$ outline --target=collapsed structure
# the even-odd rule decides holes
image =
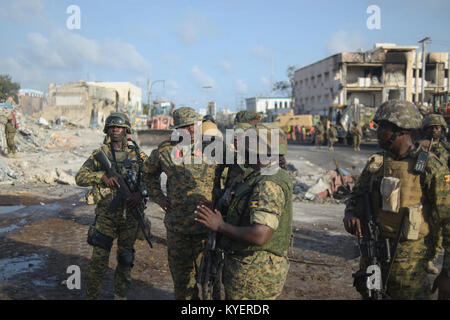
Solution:
[[[326,115],[330,106],[335,105],[347,105],[356,99],[365,106],[377,107],[387,100],[394,99],[403,99],[417,103],[422,101],[421,93],[422,89],[422,52],[417,52],[418,46],[398,46],[394,44],[375,44],[374,49],[366,52],[341,52],[295,71],[295,78],[293,92],[295,114],[306,113]],[[429,52],[426,57],[425,88],[425,96],[423,101],[428,102],[432,99],[432,93],[438,91],[448,91],[450,84],[448,80],[449,68],[449,52]]]

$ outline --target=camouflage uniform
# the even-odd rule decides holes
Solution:
[[[430,151],[437,157],[439,162],[443,165],[449,165],[449,158],[450,144],[446,141],[441,138],[445,136],[447,125],[444,119],[441,115],[435,114],[431,114],[424,118],[422,126],[422,130],[425,131],[428,127],[433,126],[442,126],[441,136],[438,141],[434,141]],[[437,259],[439,252],[442,246],[442,236],[439,228],[436,232],[431,234],[432,243],[435,243],[436,250],[436,252],[433,257],[428,263],[428,272],[431,273],[436,274],[440,271],[434,266],[433,261]],[[432,137],[426,137],[430,139]],[[428,142],[429,145],[429,139]]]
[[[357,199],[360,194],[369,192],[372,202],[372,211],[380,228],[383,237],[390,239],[392,255],[396,234],[401,226],[401,217],[408,212],[419,208],[421,223],[416,225],[417,237],[409,237],[407,231],[409,226],[414,226],[406,214],[406,222],[402,228],[402,233],[387,284],[387,294],[394,299],[431,299],[431,289],[426,270],[427,262],[433,254],[432,237],[434,229],[442,229],[444,234],[444,245],[446,253],[442,272],[447,272],[450,268],[450,243],[449,239],[450,231],[448,220],[450,216],[450,200],[448,196],[450,189],[450,184],[446,182],[445,177],[448,173],[448,168],[441,165],[436,156],[430,155],[424,174],[417,174],[412,171],[421,148],[420,146],[400,160],[386,150],[383,154],[377,154],[371,157],[359,178],[350,198],[346,204],[346,216],[353,216],[358,217],[363,209],[359,207]],[[375,117],[375,122],[385,120],[395,124],[400,128],[409,130],[420,127],[420,117],[416,107],[408,102],[394,101],[388,102],[381,106]],[[395,177],[401,179],[400,198],[400,208],[397,214],[382,209],[379,189],[374,189],[376,180],[383,177]],[[366,257],[362,257],[360,263],[360,269],[365,271],[369,263]],[[382,263],[381,267],[383,280],[386,276],[388,264]]]
[[[241,111],[236,114],[234,122],[235,125],[241,123],[255,124],[261,122],[262,118],[261,114],[251,111],[247,111],[243,110],[245,111]]]
[[[93,158],[97,153],[103,150],[112,164],[120,174],[124,174],[124,161],[130,159],[133,171],[138,172],[143,165],[146,155],[140,149],[136,149],[134,145],[129,145],[127,139],[123,137],[123,146],[121,150],[116,150],[113,157],[111,141],[107,135],[102,147],[94,151],[81,167],[75,178],[77,185],[85,187],[92,186],[87,196],[97,205],[95,211],[96,216],[94,225],[89,229],[88,241],[93,247],[93,253],[88,265],[86,295],[87,299],[97,299],[100,291],[105,274],[108,268],[110,251],[113,240],[117,237],[117,265],[114,277],[114,288],[115,296],[119,298],[126,298],[131,282],[131,270],[134,259],[134,245],[139,230],[137,221],[132,214],[126,210],[126,204],[122,202],[113,213],[109,209],[112,200],[116,195],[118,190],[106,186],[101,179],[105,173],[98,161]]]
[[[232,191],[233,197],[227,211],[225,219],[229,224],[242,227],[250,226],[256,223],[268,226],[273,230],[271,237],[263,246],[248,245],[224,236],[220,242],[225,251],[225,260],[223,270],[223,282],[227,299],[237,300],[248,299],[275,299],[281,294],[289,268],[289,261],[287,255],[292,232],[292,182],[286,170],[279,168],[271,175],[262,175],[260,170],[253,171],[239,184],[234,186]],[[285,136],[280,133],[280,138],[285,140],[280,145],[280,155],[285,153],[286,143]],[[254,128],[259,128],[266,125],[262,124]]]
[[[328,137],[329,146],[329,150],[330,152],[334,151],[334,144],[337,140],[337,131],[335,127],[333,126],[331,126],[328,131],[327,135]]]
[[[12,117],[8,115],[8,121],[5,126],[5,134],[7,145],[7,151],[8,155],[11,155],[15,156],[16,152],[16,148],[14,139],[16,131],[16,128],[12,122]]]
[[[322,146],[324,142],[325,129],[322,123],[320,121],[316,127],[316,134],[317,144],[318,146]]]
[[[353,139],[353,147],[355,151],[360,151],[360,145],[362,136],[362,132],[360,126],[357,124],[356,124],[352,127],[351,132]]]
[[[196,275],[206,243],[207,235],[207,229],[202,225],[194,220],[194,211],[200,203],[212,200],[212,194],[216,164],[207,164],[203,155],[203,162],[199,164],[194,164],[194,156],[201,154],[201,147],[197,147],[195,143],[188,146],[183,146],[171,141],[165,141],[154,150],[144,165],[144,180],[147,186],[150,200],[158,203],[165,198],[160,185],[160,175],[164,172],[167,176],[167,198],[171,201],[172,210],[165,213],[164,221],[167,232],[168,260],[174,284],[176,300],[191,299],[199,299],[199,293],[196,284]],[[201,119],[193,109],[186,107],[175,110],[174,115],[174,121],[176,128],[193,124]],[[188,162],[183,161],[187,156],[192,158]]]

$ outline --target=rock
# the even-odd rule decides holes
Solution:
[[[57,174],[53,171],[49,171],[51,172],[46,172],[39,175],[37,177],[38,180],[45,183],[50,184],[55,182],[56,178],[58,178]]]
[[[56,169],[57,174],[58,176],[56,180],[55,178],[55,181],[61,184],[70,185],[76,185],[75,179],[73,176],[61,169]]]

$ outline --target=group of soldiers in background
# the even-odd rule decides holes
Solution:
[[[228,164],[205,161],[202,151],[208,145],[194,140],[195,126],[203,120],[192,108],[182,107],[173,112],[175,129],[186,129],[191,140],[188,144],[172,140],[162,142],[148,157],[127,137],[131,130],[129,120],[125,114],[111,114],[106,120],[104,131],[106,135],[104,144],[99,150],[95,150],[76,175],[76,183],[81,186],[93,186],[88,195],[96,205],[96,216],[94,224],[89,230],[88,243],[94,247],[88,267],[86,297],[97,300],[108,264],[112,243],[117,237],[117,266],[114,279],[114,293],[116,299],[125,299],[131,283],[130,273],[134,260],[134,246],[139,230],[132,211],[139,206],[145,205],[143,194],[138,192],[133,193],[112,211],[111,205],[117,197],[118,181],[113,177],[109,177],[96,159],[96,155],[103,151],[117,172],[123,174],[134,169],[150,200],[158,204],[165,212],[164,222],[167,233],[168,262],[174,285],[175,299],[200,299],[197,278],[201,261],[207,247],[208,236],[212,231],[220,235],[219,247],[224,254],[219,280],[223,285],[226,299],[276,299],[281,293],[290,266],[287,255],[292,233],[292,182],[285,168],[286,138],[279,128],[260,123],[261,117],[256,113],[244,111],[236,114],[235,127],[242,133],[249,129],[254,129],[259,140],[271,151],[270,132],[277,131],[279,139],[275,162],[265,163],[262,159],[267,158],[267,151],[259,149],[260,143],[252,144],[243,137],[236,138],[233,146],[224,146],[234,150],[234,161]],[[220,140],[221,135],[212,119],[205,118],[202,127],[203,135],[211,134]],[[238,164],[237,139],[245,140],[245,159]],[[163,172],[167,175],[166,194],[161,190],[160,177]],[[213,295],[215,299],[221,298],[220,282]],[[204,158],[199,164],[192,161],[195,156]],[[272,170],[270,175],[261,174],[262,169]],[[251,163],[252,155],[256,155],[257,163]]]
[[[148,157],[127,137],[132,128],[125,114],[113,114],[107,118],[104,131],[107,135],[101,149],[95,151],[83,165],[75,178],[79,186],[92,186],[90,193],[97,205],[95,223],[89,230],[88,241],[94,248],[88,269],[86,298],[97,299],[107,267],[113,241],[116,237],[118,243],[114,293],[117,299],[125,299],[131,283],[130,273],[134,260],[134,244],[139,233],[138,225],[131,211],[145,203],[143,193],[135,192],[120,203],[115,211],[110,210],[120,183],[113,177],[109,177],[94,156],[102,150],[118,172],[135,171],[150,200],[158,204],[165,212],[164,222],[167,232],[167,244],[169,268],[173,279],[176,299],[222,298],[219,285],[223,284],[226,299],[275,299],[281,294],[289,268],[288,249],[292,239],[292,182],[286,169],[287,138],[279,129],[260,122],[262,118],[256,113],[244,111],[237,114],[234,126],[236,134],[233,147],[236,152],[238,140],[245,141],[245,159],[239,163],[239,153],[234,153],[234,162],[230,164],[203,161],[199,164],[184,159],[202,155],[206,144],[194,140],[194,126],[203,120],[194,109],[183,107],[174,111],[174,128],[187,130],[191,143],[180,145],[181,140],[162,142]],[[415,105],[405,101],[389,101],[380,107],[374,120],[378,125],[378,139],[383,152],[370,158],[346,204],[344,223],[346,230],[364,240],[365,212],[372,211],[382,239],[390,239],[391,262],[380,259],[383,283],[383,298],[406,299],[431,299],[431,288],[427,276],[427,266],[436,257],[440,238],[445,254],[442,270],[432,289],[439,288],[439,298],[450,298],[449,209],[450,174],[448,167],[448,144],[437,136],[446,126],[436,117],[427,118],[423,123],[425,137],[415,145],[411,132],[422,127],[421,117]],[[213,296],[200,296],[197,284],[200,266],[211,232],[217,234],[218,247],[224,254]],[[258,144],[249,144],[244,132],[254,129],[258,137],[269,147],[273,142],[261,132],[277,130],[279,134],[277,161],[266,164],[260,159],[268,151],[259,149]],[[213,136],[218,140],[222,137],[212,119],[204,118],[202,133]],[[355,281],[355,286],[364,298],[372,297],[365,281]],[[361,267],[363,278],[367,280],[366,268],[375,261],[369,259],[362,250]],[[428,158],[416,172],[415,169],[423,151],[427,151]],[[167,175],[166,195],[161,188],[160,177],[163,172]],[[261,174],[262,169],[275,168],[270,176]],[[257,163],[249,163],[251,153],[257,156]],[[359,201],[362,195],[368,195],[370,201]],[[333,131],[328,137],[338,137]]]

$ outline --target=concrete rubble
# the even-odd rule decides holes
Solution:
[[[345,187],[343,184],[342,180],[337,170],[331,170],[320,175],[311,175],[303,174],[292,164],[288,163],[286,167],[293,181],[293,201],[311,201],[320,203],[327,202],[339,202],[345,199],[353,188],[357,177],[353,176],[345,170],[341,169],[343,175]]]

